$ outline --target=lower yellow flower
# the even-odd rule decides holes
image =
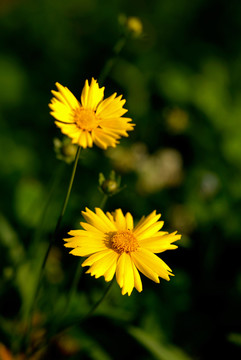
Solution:
[[[78,101],[68,88],[56,83],[58,91],[52,91],[54,96],[49,105],[51,110],[51,115],[56,119],[55,123],[61,130],[61,131],[72,139],[72,143],[77,144],[83,148],[92,147],[94,142],[100,148],[105,149],[110,146],[115,147],[121,136],[128,136],[127,131],[133,130],[134,124],[129,122],[133,119],[122,117],[127,111],[123,107],[126,101],[120,96],[116,97],[116,93],[104,100],[104,87],[100,88],[96,80],[92,78],[90,86],[87,79],[81,94],[81,102]]]
[[[121,209],[117,209],[114,213],[104,213],[100,208],[96,208],[94,212],[87,208],[82,213],[86,222],[80,223],[84,230],[73,230],[68,233],[73,238],[64,239],[66,242],[65,246],[74,249],[69,252],[77,256],[89,257],[83,262],[82,266],[90,266],[87,272],[96,277],[104,276],[107,282],[113,279],[115,273],[117,282],[122,289],[122,295],[126,294],[130,295],[134,287],[140,292],[142,291],[142,284],[139,271],[156,283],[160,282],[159,277],[169,280],[169,276],[172,275],[171,270],[164,261],[159,258],[155,253],[160,253],[170,249],[174,249],[178,246],[171,244],[182,237],[174,232],[170,234],[160,230],[163,225],[164,221],[158,221],[161,215],[154,211],[146,218],[143,216],[139,223],[134,227],[132,215],[129,212],[124,216]]]

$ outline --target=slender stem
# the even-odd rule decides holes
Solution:
[[[109,285],[106,288],[104,292],[98,301],[96,302],[85,316],[80,318],[74,318],[76,319],[65,323],[61,326],[60,326],[58,334],[55,335],[58,335],[66,330],[71,327],[78,324],[82,323],[88,319],[94,312],[96,310],[106,297],[110,290],[114,282],[114,278],[113,278]]]
[[[103,210],[104,209],[109,196],[106,194],[104,194],[104,195],[101,202],[99,207],[101,207],[99,208]]]
[[[85,321],[86,319],[90,317],[99,306],[106,297],[110,290],[114,282],[114,277],[102,295],[102,297],[97,301],[86,315],[82,320],[81,322]]]
[[[58,231],[64,214],[68,203],[70,194],[71,192],[74,179],[78,162],[81,148],[82,147],[78,146],[76,153],[75,159],[71,176],[67,192],[63,206],[62,210],[57,223],[54,233],[54,237],[56,237]]]
[[[99,84],[102,84],[109,73],[113,67],[119,55],[125,44],[127,39],[126,36],[122,36],[117,42],[113,48],[112,53],[113,51],[113,56],[107,61],[104,67],[99,76]]]
[[[82,269],[81,264],[83,260],[84,259],[80,258],[77,264],[77,267],[74,276],[73,282],[72,282],[68,296],[66,305],[64,311],[65,312],[68,310],[69,306],[70,305],[73,298],[77,291],[77,289],[80,277],[82,273],[83,267]]]
[[[29,310],[27,324],[25,341],[26,345],[28,342],[32,327],[32,317],[33,313],[36,303],[38,295],[40,290],[40,286],[44,271],[45,266],[48,258],[49,253],[53,244],[55,240],[60,227],[63,216],[65,212],[71,191],[76,171],[78,161],[81,147],[79,146],[76,152],[75,160],[69,184],[66,195],[61,212],[59,217],[54,231],[43,260],[39,273],[38,279],[36,283],[36,286],[34,291],[32,303]]]
[[[61,224],[63,216],[65,212],[69,199],[70,194],[72,189],[73,182],[75,175],[78,161],[81,147],[79,145],[78,148],[76,152],[75,160],[71,176],[68,188],[66,195],[61,212],[58,219],[57,223],[50,242],[49,243],[43,262],[41,267],[39,280],[38,284],[40,283],[46,263],[49,253],[53,244],[54,243]]]

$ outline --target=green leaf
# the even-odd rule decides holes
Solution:
[[[130,327],[128,330],[129,334],[133,336],[136,340],[152,354],[155,359],[160,360],[191,360],[191,358],[180,349],[178,347],[171,345],[164,344],[159,341],[152,336],[141,329],[134,327]]]

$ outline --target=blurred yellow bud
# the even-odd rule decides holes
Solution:
[[[133,37],[138,37],[142,34],[143,30],[143,25],[141,21],[138,17],[132,16],[128,17],[124,14],[120,14],[118,18],[119,23],[124,30],[126,33],[126,31],[130,33]]]
[[[118,188],[118,183],[117,185],[116,181],[112,180],[105,180],[102,184],[101,189],[102,187],[103,192],[109,194],[113,194]]]
[[[127,20],[126,24],[128,29],[132,32],[135,37],[139,37],[142,34],[143,30],[143,25],[141,21],[138,17],[128,17]]]
[[[167,111],[165,117],[166,115],[166,122],[170,130],[175,133],[181,133],[187,129],[189,122],[189,116],[187,112],[179,108],[174,108],[172,109]]]

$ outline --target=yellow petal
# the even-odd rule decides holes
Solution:
[[[77,237],[73,238],[71,239],[73,240],[65,239],[64,238],[65,242],[67,240],[69,241],[64,244],[65,247],[74,248],[81,246],[81,239]]]
[[[117,140],[119,137],[118,135],[114,136],[115,135],[109,135],[105,133],[102,129],[97,128],[92,131],[93,142],[99,147],[103,149],[107,149],[107,147],[112,146],[110,147],[115,147],[118,142]]]
[[[145,229],[153,224],[160,218],[161,214],[156,214],[156,211],[154,211],[146,217],[143,216],[136,226],[135,227],[134,232],[136,236],[140,233],[144,231]]]
[[[113,262],[105,273],[104,272],[105,281],[108,282],[112,280],[114,276],[116,271],[116,267],[118,258],[118,254],[115,253],[115,257],[113,257]]]
[[[127,229],[132,230],[134,225],[133,222],[133,218],[132,216],[128,211],[125,216]]]
[[[78,229],[80,230],[72,230],[68,232],[69,235],[74,236],[88,236],[88,232],[84,230]],[[66,241],[71,240],[71,237],[70,239],[66,239]]]
[[[104,96],[104,87],[100,88],[97,82],[94,78],[92,78],[90,86],[89,85],[88,80],[85,81],[85,85],[82,91],[81,98],[81,102],[82,106],[86,109],[89,109],[95,111],[98,105],[102,100]]]
[[[49,108],[53,111],[49,113],[58,120],[62,121],[67,122],[73,123],[74,121],[73,115],[73,111],[71,107],[60,102],[56,101],[55,102],[53,98],[52,101],[49,105]]]
[[[132,264],[130,256],[126,253],[124,252],[119,258],[118,263],[117,261],[116,276],[117,282],[122,289],[122,295],[126,294],[130,295],[134,287],[134,277]]]
[[[91,266],[95,263],[101,261],[106,263],[106,270],[101,274],[105,277],[105,281],[109,282],[108,281],[112,280],[116,270],[116,266],[118,258],[119,255],[115,252],[109,249],[108,249],[101,252],[91,255],[88,259],[83,262],[82,266]],[[93,267],[87,271],[93,275],[95,275],[99,268],[99,265],[95,265],[95,267]]]
[[[88,147],[92,147],[93,145],[93,140],[91,134],[88,132],[86,132],[87,140]]]
[[[68,136],[72,138],[72,143],[77,143],[79,138],[80,131],[75,125],[67,124],[62,124],[61,122],[57,122],[56,120],[55,124],[60,128],[62,133],[67,135]]]
[[[151,226],[143,228],[137,232],[134,229],[134,234],[137,238],[140,243],[142,239],[149,238],[155,235],[163,226],[164,222],[162,221],[158,221],[151,225]]]
[[[163,251],[177,248],[177,246],[172,244],[175,241],[179,240],[181,237],[181,235],[175,233],[168,234],[162,235],[164,236],[159,236],[148,238],[143,239],[139,242],[143,248],[149,250],[154,253],[158,253],[163,252]]]
[[[122,295],[125,295],[127,292],[130,297],[134,287],[134,276],[132,263],[131,258],[129,254],[124,253],[125,255],[125,264],[124,279],[122,291]]]
[[[87,140],[86,131],[81,131],[80,129],[79,140],[78,138],[78,143],[81,147],[85,149],[85,147],[86,149],[88,145]]]
[[[64,103],[69,105],[72,109],[78,108],[80,105],[79,101],[75,98],[75,97],[70,91],[67,87],[65,87],[58,83],[56,83],[56,85],[61,95],[64,99]]]
[[[109,118],[113,118],[120,117],[128,111],[122,107],[124,106],[124,105],[126,101],[125,100],[121,100],[122,96],[123,95],[116,97],[116,93],[112,94],[112,95],[101,102],[98,107],[96,113],[99,118],[105,118],[105,119]]]
[[[113,215],[109,212],[106,213],[106,214],[109,219],[114,223],[115,223],[115,221]]]
[[[103,221],[109,229],[109,231],[116,231],[117,229],[114,223],[114,222],[111,221],[104,213],[100,208],[95,208],[96,213]]]
[[[80,236],[76,236],[69,238],[63,240],[66,241],[65,247],[80,247],[89,246],[89,244],[92,248],[94,246],[99,247],[101,243],[101,246],[106,244],[106,240],[104,235],[103,234],[103,233],[99,235],[99,234],[93,232],[91,233],[86,232],[86,235]]]
[[[126,220],[123,214],[121,209],[117,209],[117,211],[116,209],[113,215],[118,229],[119,230],[126,230],[127,228],[126,224]]]
[[[122,289],[123,286],[124,280],[124,276],[125,266],[124,268],[125,262],[125,258],[124,254],[126,253],[123,253],[119,258],[117,263],[116,274],[116,278],[117,282]]]
[[[133,261],[132,262],[133,271],[134,277],[134,285],[138,292],[141,292],[143,288],[142,287],[142,283],[139,272],[138,271]]]
[[[105,250],[97,252],[98,253],[93,254],[86,259],[82,264],[82,267],[87,266],[91,266],[97,261],[104,258],[107,255],[111,253],[113,253],[113,251],[109,249],[105,249]]]
[[[99,276],[104,276],[111,268],[111,271],[113,271],[113,267],[117,260],[118,256],[118,254],[112,251],[109,251],[106,255],[93,263],[92,265],[86,273],[89,273],[97,278],[101,277]]]
[[[80,236],[75,236],[71,238],[67,239],[63,239],[68,242],[66,242],[65,247],[78,247],[78,249],[82,252],[72,252],[73,254],[81,256],[85,256],[92,253],[102,250],[106,250],[107,249],[106,244],[106,240],[104,234],[91,232],[93,233],[87,233],[89,232],[85,231],[86,235]],[[83,255],[84,252],[87,255]]]
[[[82,214],[85,219],[87,222],[101,231],[105,233],[110,231],[110,229],[102,219],[92,211],[87,208],[86,207],[86,212],[82,211]]]
[[[147,277],[153,281],[157,283],[161,282],[160,281],[158,275],[147,265],[145,261],[143,261],[143,257],[139,256],[139,254],[137,251],[132,253],[132,258],[137,269],[141,272]]]
[[[137,266],[137,268],[140,263],[144,265],[151,269],[156,275],[161,277],[165,279],[165,280],[169,280],[169,277],[171,270],[163,260],[162,260],[157,256],[148,250],[147,250],[143,248],[139,248],[139,249],[131,255],[134,257],[134,261]],[[139,262],[138,266],[136,263],[136,261],[140,261]]]
[[[102,251],[106,249],[106,246],[104,245],[99,244],[99,246],[94,246],[88,245],[74,248],[74,249],[70,251],[70,254],[72,254],[76,256],[80,256],[83,257],[88,256],[97,252]],[[66,244],[65,245],[66,247]]]
[[[98,229],[94,226],[89,224],[89,223],[84,222],[80,222],[80,224],[83,228],[84,229],[89,232],[92,232],[97,233],[103,235],[103,232]]]

